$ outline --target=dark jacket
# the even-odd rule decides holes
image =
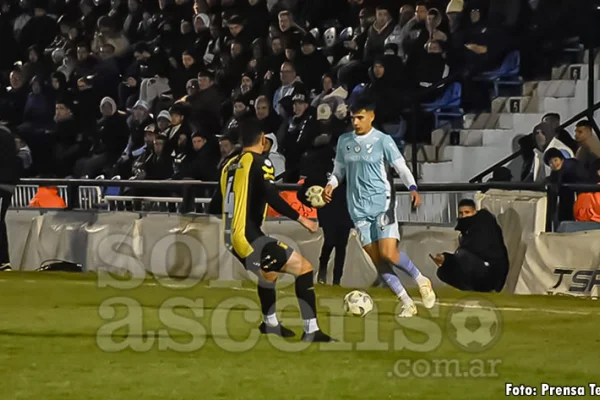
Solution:
[[[469,217],[459,219],[455,229],[461,232],[458,250],[465,250],[476,256],[483,261],[489,263],[495,277],[496,286],[496,290],[500,291],[504,285],[508,274],[509,266],[508,252],[504,243],[502,230],[495,218],[488,210],[483,209],[478,211],[476,215]],[[445,253],[445,264],[454,262],[455,254]]]
[[[0,184],[7,185],[14,185],[18,183],[21,172],[21,164],[17,154],[17,151],[14,137],[9,130],[3,127],[0,127]]]

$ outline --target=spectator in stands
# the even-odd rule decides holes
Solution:
[[[223,135],[219,137],[219,146],[221,157],[216,169],[220,172],[227,162],[241,152],[241,148],[237,142],[229,135]]]
[[[319,133],[318,124],[315,117],[315,110],[309,104],[309,95],[299,90],[292,96],[294,117],[290,119],[286,133],[277,141],[283,144],[282,151],[286,160],[286,173],[285,182],[293,183],[297,183],[300,178],[300,162],[303,155],[307,151],[313,146],[313,142]]]
[[[198,74],[199,89],[198,93],[187,97],[186,102],[190,104],[191,108],[191,114],[194,119],[202,121],[213,134],[217,133],[221,124],[221,105],[223,101],[223,97],[218,89],[215,85],[215,74],[207,70],[203,70]]]
[[[0,124],[0,271],[11,271],[7,226],[5,218],[14,193],[15,187],[19,180],[21,172],[21,165],[14,139],[10,130]]]
[[[490,212],[484,209],[477,210],[474,202],[469,199],[464,199],[459,202],[458,212],[459,218],[455,229],[460,232],[459,247],[454,253],[442,253],[435,256],[429,255],[438,267],[437,275],[440,280],[460,290],[483,292],[501,291],[505,284],[509,268],[508,252],[505,246],[502,231],[495,218]]]
[[[577,141],[565,130],[563,129],[558,129],[561,124],[560,114],[554,113],[548,113],[543,117],[541,122],[549,124],[552,132],[554,132],[555,137],[572,150],[573,154],[577,153],[578,147]]]
[[[579,145],[579,148],[576,154],[576,159],[582,163],[589,172],[590,172],[592,163],[600,157],[600,141],[593,130],[593,125],[587,120],[582,120],[576,124],[575,137],[576,140]]]
[[[285,167],[286,161],[285,157],[280,153],[278,151],[278,146],[277,139],[274,133],[268,133],[264,136],[267,140],[264,149],[264,154],[269,158],[272,163],[275,170],[275,177],[277,182],[281,181],[286,171]]]
[[[74,113],[74,104],[72,99],[65,97],[56,101],[56,110],[55,115],[56,127],[53,136],[55,141],[53,154],[54,166],[54,170],[57,176],[62,178],[70,176],[74,173],[74,166],[78,159],[85,155],[88,149],[83,133],[80,130],[79,122]]]
[[[544,161],[546,165],[550,166],[552,172],[546,180],[551,183],[557,184],[584,183],[589,179],[589,175],[580,162],[573,158],[569,158],[565,159],[563,152],[556,148],[549,148],[544,155]],[[575,200],[575,192],[570,189],[560,188],[559,195],[558,213],[557,215],[558,221],[566,221],[573,220],[573,204]]]
[[[195,180],[208,181],[210,182],[218,180],[218,176],[217,165],[219,161],[219,152],[215,138],[202,130],[195,132],[192,136],[193,153],[190,157],[191,159],[188,165],[188,170],[184,172],[184,176]]]
[[[299,74],[308,91],[316,91],[320,89],[322,76],[328,72],[331,66],[322,51],[317,49],[317,42],[315,38],[312,34],[308,33],[302,38],[301,45],[302,54],[298,58],[298,60],[295,64]]]
[[[176,103],[170,108],[169,113],[171,120],[171,126],[167,133],[166,131],[167,142],[164,149],[165,156],[175,157],[176,150],[180,141],[179,135],[184,134],[187,138],[187,144],[191,146],[191,135],[192,131],[189,122],[190,107],[184,103]]]
[[[280,103],[281,100],[293,94],[295,89],[295,83],[300,81],[300,77],[297,76],[296,70],[292,62],[286,61],[281,64],[280,75],[281,85],[275,92],[273,96],[273,108],[278,115],[282,117],[286,117],[284,109]]]
[[[282,121],[278,114],[275,113],[271,108],[271,104],[267,96],[262,95],[258,97],[255,102],[255,110],[256,116],[259,122],[263,124],[263,128],[265,132],[270,133],[277,133],[281,125]]]
[[[556,133],[552,128],[550,124],[544,122],[534,127],[533,133],[518,140],[521,148],[524,161],[522,173],[522,181],[543,182],[550,173],[551,169],[544,161],[544,154],[548,148],[552,148],[559,149],[563,154],[565,158],[571,158],[575,156],[571,149],[556,137]]]
[[[17,154],[19,158],[22,171],[21,177],[29,177],[31,172],[33,161],[30,148],[27,145],[21,138],[21,137],[15,134],[15,143],[17,150]]]
[[[109,97],[104,97],[100,104],[100,110],[103,117],[97,122],[97,127],[92,139],[92,146],[87,156],[78,161],[75,168],[75,174],[79,176],[94,178],[103,171],[106,167],[114,164],[119,158],[122,151],[127,145],[129,134],[126,115],[118,110],[115,101]]]

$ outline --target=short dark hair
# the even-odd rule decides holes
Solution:
[[[459,201],[458,208],[465,207],[470,207],[474,209],[476,209],[476,205],[474,201],[471,199],[463,199]]]
[[[429,9],[429,5],[427,0],[420,0],[416,2],[415,8],[419,6],[423,6]]]
[[[242,120],[239,124],[240,139],[241,141],[242,147],[249,147],[257,144],[259,140],[261,135],[265,132],[261,124],[254,117],[250,117]]]
[[[542,120],[549,118],[555,119],[560,121],[560,115],[557,113],[548,113],[543,116]]]
[[[549,166],[550,161],[554,158],[559,158],[563,160],[565,159],[564,155],[559,149],[555,148],[550,148],[549,150],[548,148],[544,154],[544,163]]]
[[[375,105],[373,101],[369,98],[367,97],[359,97],[355,102],[351,104],[350,108],[350,112],[353,113],[357,113],[363,110],[367,111],[371,111],[374,112],[375,110]]]
[[[592,124],[589,120],[585,119],[580,121],[576,124],[576,127],[586,127],[590,129],[593,129],[593,125]]]

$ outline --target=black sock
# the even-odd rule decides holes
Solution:
[[[266,316],[275,313],[276,307],[276,297],[275,284],[267,282],[261,279],[259,282],[257,289],[261,305],[263,316]]]
[[[295,281],[295,292],[297,299],[298,297],[300,311],[301,315],[304,320],[308,320],[316,318],[316,299],[313,280],[314,280],[314,273],[312,271],[297,277]]]

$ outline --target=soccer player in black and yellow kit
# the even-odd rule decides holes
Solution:
[[[319,329],[316,317],[316,300],[313,281],[314,277],[312,266],[305,258],[285,244],[264,234],[260,228],[265,218],[268,204],[280,214],[298,222],[311,232],[316,232],[318,228],[317,223],[301,216],[287,203],[283,200],[274,184],[274,168],[270,160],[262,155],[266,141],[265,134],[256,120],[248,119],[240,123],[240,137],[243,148],[242,153],[229,161],[221,172],[220,187],[211,203],[211,213],[222,213],[223,217],[225,241],[227,247],[246,269],[256,274],[259,278],[258,293],[264,318],[259,328],[264,335],[270,333],[285,337],[295,336],[293,332],[280,324],[275,313],[276,294],[275,285],[278,273],[288,273],[295,276],[295,292],[299,302],[300,313],[304,321],[303,341],[318,342],[336,341]]]

